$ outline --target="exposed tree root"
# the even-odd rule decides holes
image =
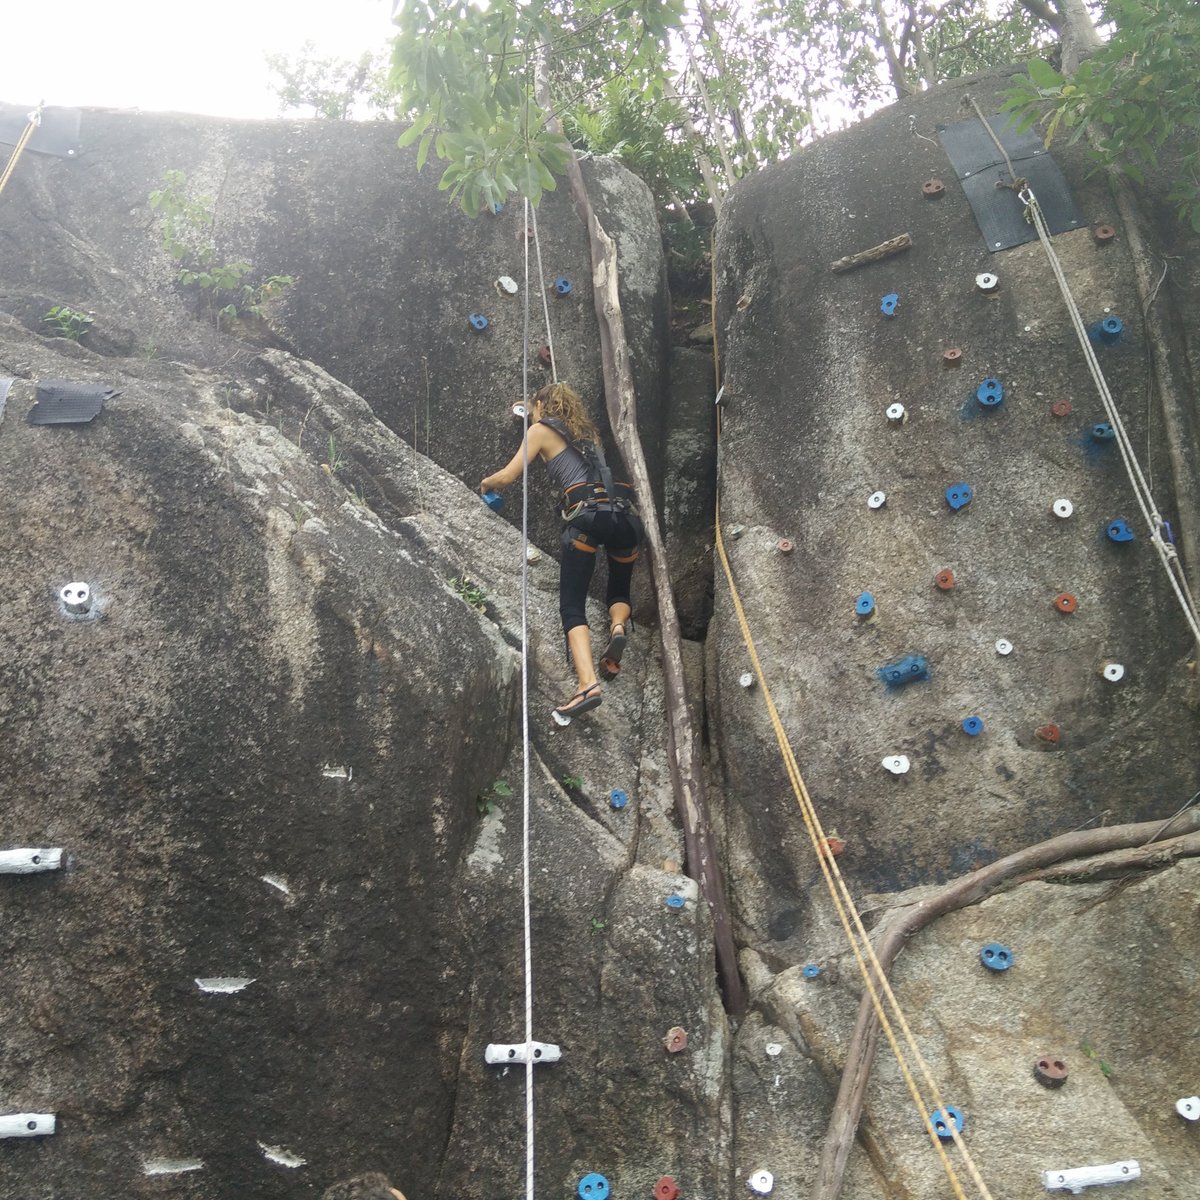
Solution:
[[[1192,808],[1168,822],[1156,821],[1071,832],[1016,852],[955,881],[910,906],[892,910],[873,933],[875,953],[885,976],[907,940],[939,916],[979,902],[1008,882],[1044,878],[1081,879],[1099,878],[1105,871],[1147,869],[1168,865],[1181,858],[1200,855],[1200,810]],[[812,1200],[835,1200],[840,1195],[851,1148],[859,1124],[880,1026],[869,993],[864,991],[824,1142]],[[1156,840],[1168,834],[1174,835],[1167,841]]]

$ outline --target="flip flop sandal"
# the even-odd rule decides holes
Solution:
[[[626,626],[622,623],[617,623],[613,627],[608,645],[601,655],[600,665],[602,670],[611,678],[616,676],[620,670],[620,662],[628,640]],[[616,628],[621,628],[621,633],[615,633]]]
[[[552,715],[556,723],[562,726],[568,725],[572,718],[597,707],[602,703],[602,694],[597,684],[576,693],[563,705],[552,710]]]

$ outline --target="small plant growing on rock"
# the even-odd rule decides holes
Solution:
[[[484,588],[465,575],[448,580],[450,585],[461,598],[473,608],[482,613],[486,612],[486,592]]]
[[[578,776],[569,774],[564,774],[560,780],[565,789],[571,792],[581,792],[584,785],[584,779]]]
[[[476,801],[477,811],[481,817],[488,815],[496,809],[496,800],[512,796],[513,790],[505,779],[497,779],[491,786],[480,793]]]
[[[272,275],[257,283],[249,279],[254,273],[253,265],[246,261],[220,262],[214,239],[215,210],[209,197],[189,198],[186,193],[187,177],[181,170],[167,170],[163,187],[150,193],[150,207],[161,215],[161,238],[163,247],[178,265],[177,282],[185,287],[194,288],[203,297],[208,314],[218,328],[229,326],[239,318],[261,317],[263,306],[296,281],[290,275]]]
[[[94,322],[92,315],[71,308],[64,305],[55,305],[43,316],[43,322],[53,325],[55,336],[65,338],[77,342],[87,333]]]

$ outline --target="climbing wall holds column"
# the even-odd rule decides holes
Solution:
[[[982,965],[989,970],[995,972],[1007,971],[1012,965],[1013,957],[1011,950],[1002,944],[996,943],[987,943],[980,949],[979,958]]]
[[[958,511],[970,504],[973,498],[973,489],[968,483],[957,483],[949,486],[945,492],[946,502],[953,511]]]
[[[1047,1055],[1036,1060],[1033,1071],[1034,1078],[1045,1087],[1052,1089],[1060,1088],[1066,1084],[1068,1077],[1068,1069],[1065,1061],[1055,1056]]]
[[[944,1109],[939,1108],[933,1111],[928,1118],[936,1136],[942,1141],[953,1141],[952,1125],[955,1132],[961,1134],[964,1127],[964,1117],[961,1111],[956,1106],[946,1105]]]

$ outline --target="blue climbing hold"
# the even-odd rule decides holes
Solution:
[[[684,908],[686,902],[683,896],[673,894],[665,898],[665,902],[668,907],[678,910]]]
[[[865,591],[858,596],[855,606],[856,614],[860,617],[866,617],[872,614],[875,608],[875,601],[873,595],[870,591]]]
[[[882,297],[880,307],[883,315],[889,318],[894,316],[899,302],[899,297],[897,293],[890,293]]]
[[[1092,425],[1091,434],[1092,439],[1098,442],[1105,442],[1114,440],[1115,436],[1115,428],[1109,423],[1103,422]]]
[[[980,405],[986,408],[993,408],[999,405],[1004,400],[1004,390],[1000,380],[994,377],[989,377],[984,379],[977,389],[975,395]]]
[[[489,508],[496,512],[502,511],[504,504],[504,499],[501,494],[493,490],[490,490],[482,494],[482,498]]]
[[[579,1200],[607,1200],[610,1189],[609,1181],[603,1176],[597,1173],[589,1173],[580,1180],[577,1191]]]
[[[482,331],[488,328],[489,320],[485,315],[477,313],[471,313],[469,316],[469,321],[473,329],[477,331]]]
[[[929,680],[929,671],[927,659],[920,655],[910,655],[877,669],[877,675],[890,687],[898,687],[912,682]]]
[[[981,948],[980,955],[980,962],[988,969],[997,972],[1007,971],[1013,963],[1012,952],[1006,947],[998,943],[988,943]]]
[[[980,735],[984,729],[984,722],[979,716],[973,715],[966,718],[962,721],[963,731],[970,736],[975,737]]]
[[[569,295],[572,291],[572,283],[565,277],[561,276],[555,279],[555,288],[558,295],[563,296]]]
[[[1117,316],[1110,316],[1092,325],[1087,330],[1089,338],[1093,343],[1102,343],[1106,345],[1113,345],[1120,341],[1123,336],[1124,330],[1123,322]]]
[[[1108,523],[1105,531],[1108,538],[1115,543],[1125,543],[1135,540],[1136,535],[1125,520],[1118,518]]]
[[[502,214],[505,209],[505,203],[497,201],[492,206],[492,213],[497,216]]]
[[[956,1106],[946,1105],[944,1109],[936,1109],[930,1114],[929,1121],[937,1137],[943,1141],[953,1141],[953,1135],[951,1131],[952,1124],[954,1132],[961,1134],[964,1126],[964,1118],[962,1112]]]
[[[609,793],[610,804],[613,809],[622,809],[627,805],[628,801],[627,793],[621,789],[614,789]]]
[[[802,972],[805,977],[811,979],[820,976],[821,972],[821,967],[815,963],[808,963],[803,967]]]
[[[945,497],[952,510],[957,511],[969,504],[973,498],[973,489],[967,483],[960,483],[949,486],[945,492]]]

